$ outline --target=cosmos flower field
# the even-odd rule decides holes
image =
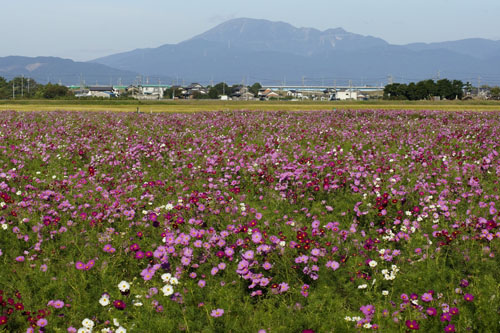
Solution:
[[[500,112],[338,110],[310,112],[206,112],[187,114],[151,114],[92,112],[0,112],[0,332],[365,332],[377,330],[384,332],[500,332],[500,199]]]

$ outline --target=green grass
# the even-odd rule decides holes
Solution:
[[[0,110],[35,111],[65,110],[76,111],[106,111],[135,112],[138,106],[142,112],[187,112],[233,110],[274,110],[295,111],[318,110],[347,109],[405,109],[450,110],[500,110],[500,101],[483,101],[479,100],[461,101],[388,101],[382,100],[370,101],[243,101],[195,100],[167,100],[155,101],[117,100],[4,100],[0,101]]]

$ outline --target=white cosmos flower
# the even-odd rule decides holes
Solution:
[[[119,325],[120,327],[120,325],[117,319],[115,318],[113,318],[113,324],[118,327]]]
[[[103,306],[106,306],[110,304],[110,301],[109,296],[103,296],[99,299],[99,303]]]
[[[130,289],[130,285],[129,283],[125,281],[121,281],[118,285],[119,290],[123,292],[125,292],[129,290]]]
[[[359,289],[366,289],[367,288],[367,284],[361,284],[363,285],[359,285],[358,288]]]
[[[92,332],[91,329],[90,329],[83,327],[81,328],[76,332],[79,333],[90,333]]]
[[[383,290],[382,293],[382,295],[387,296],[389,293],[389,291],[385,290]]]
[[[115,332],[116,333],[126,333],[127,331],[124,327],[120,326]]]
[[[161,289],[165,296],[169,296],[172,295],[174,291],[172,286],[168,284],[166,285]]]
[[[172,277],[171,279],[170,277],[170,284],[175,285],[177,285],[179,283],[177,278],[176,277]]]
[[[172,277],[170,273],[165,273],[161,275],[161,280],[162,278],[163,282],[168,283],[170,281],[171,277]]]
[[[87,318],[85,318],[82,322],[82,326],[84,326],[86,328],[91,329],[93,328],[95,324],[91,319]]]
[[[373,268],[377,266],[377,262],[375,260],[371,260],[369,263],[369,266]]]

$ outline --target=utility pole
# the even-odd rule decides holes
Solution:
[[[479,75],[478,77],[478,92],[477,96],[479,97],[480,93],[480,85],[481,79]]]
[[[30,95],[30,78],[28,78],[28,83],[27,81],[28,84],[28,88],[27,86],[28,90],[28,98]]]
[[[24,93],[23,89],[24,85],[24,75],[22,75],[21,78],[21,95],[22,99],[24,97]]]
[[[12,81],[12,87],[13,99],[15,99],[15,88],[14,81]]]

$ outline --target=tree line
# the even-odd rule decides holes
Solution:
[[[71,97],[73,94],[68,87],[56,84],[49,83],[45,85],[41,84],[30,78],[20,77],[16,77],[9,81],[0,76],[0,99],[19,98],[44,98],[49,99]]]
[[[442,99],[452,100],[453,99],[462,99],[464,95],[464,91],[470,83],[465,84],[459,80],[455,80],[451,81],[447,79],[443,79],[435,81],[430,79],[416,82],[412,82],[408,84],[398,83],[387,84],[384,89],[384,99],[399,100],[417,100],[432,99],[438,96]]]

